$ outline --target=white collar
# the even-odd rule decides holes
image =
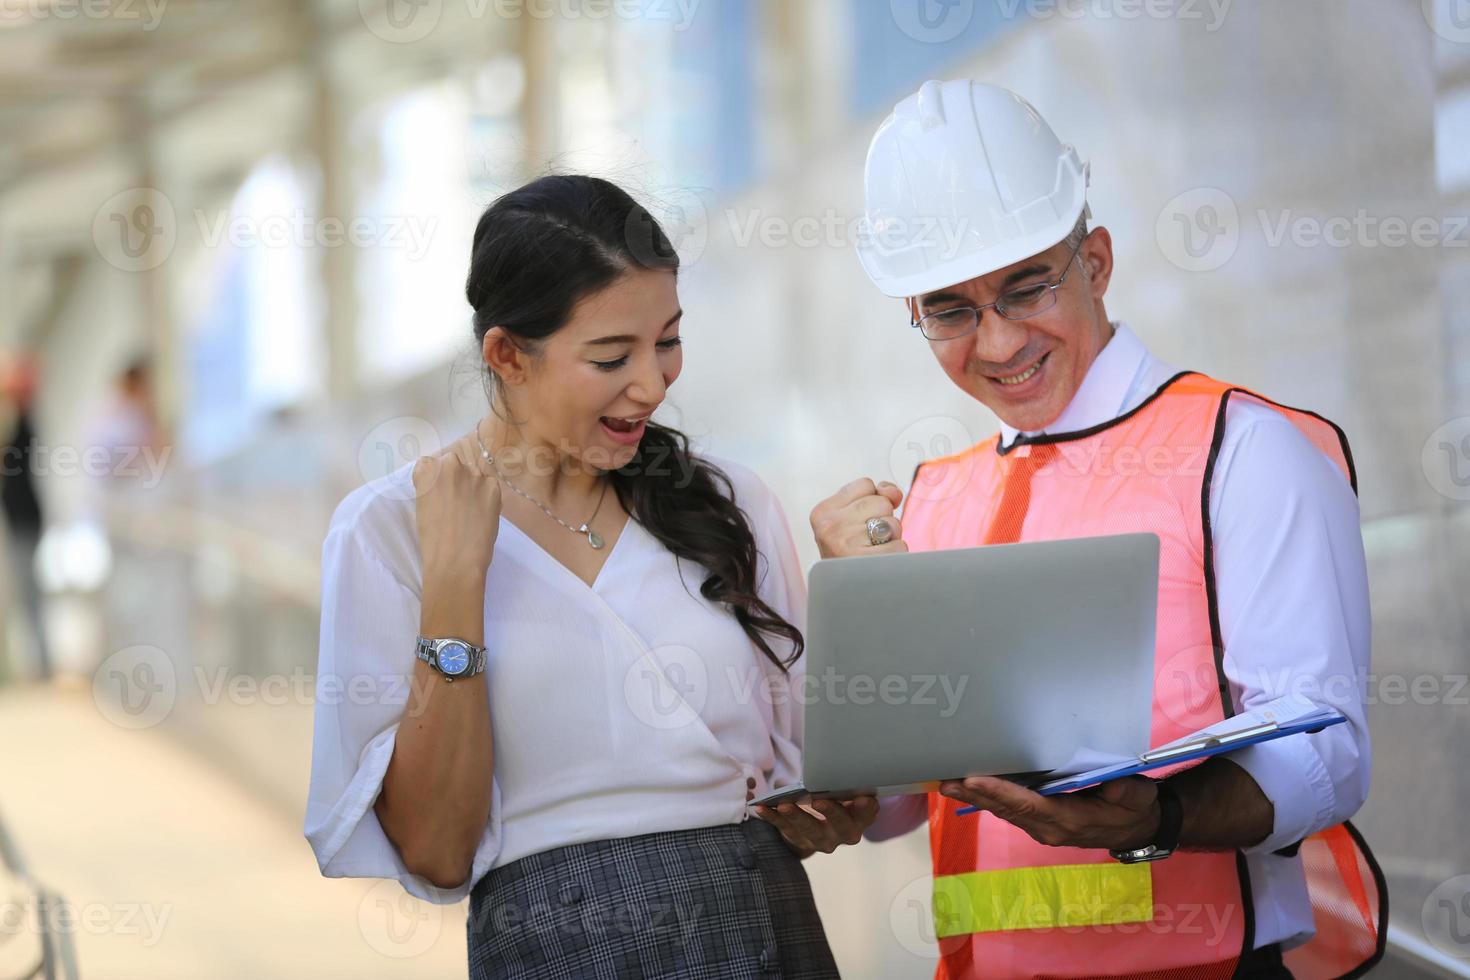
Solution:
[[[1075,432],[1112,420],[1124,412],[1129,396],[1139,375],[1147,369],[1152,358],[1148,350],[1123,321],[1112,321],[1114,334],[1095,357],[1075,395],[1055,421],[1041,430],[1022,433],[1002,421],[1000,427],[1003,447],[1011,445],[1020,433],[1031,437],[1041,432],[1054,433]]]

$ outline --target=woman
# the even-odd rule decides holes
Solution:
[[[307,833],[324,875],[396,877],[410,893],[442,904],[470,896],[469,957],[471,977],[831,977],[837,973],[799,858],[858,839],[877,803],[819,804],[824,820],[789,813],[747,820],[745,801],[794,779],[799,768],[803,582],[778,499],[749,470],[691,454],[684,436],[651,420],[682,368],[676,254],[654,219],[614,184],[585,176],[539,179],[496,201],[477,223],[466,290],[490,385],[491,412],[465,437],[349,494],[335,512],[324,548],[321,662]],[[365,676],[397,695],[326,698],[325,683],[346,690]]]

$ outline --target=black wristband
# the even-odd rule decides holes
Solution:
[[[1155,780],[1160,812],[1160,820],[1158,830],[1152,843],[1161,850],[1173,851],[1178,848],[1183,822],[1183,813],[1182,804],[1178,795],[1167,779]]]

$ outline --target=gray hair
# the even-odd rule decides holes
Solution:
[[[1078,248],[1089,232],[1088,225],[1088,210],[1084,205],[1084,209],[1071,231],[1063,241],[1069,252]],[[1090,278],[1086,264],[1081,263],[1081,273],[1084,280]]]

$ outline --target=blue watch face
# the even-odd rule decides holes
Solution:
[[[470,652],[464,645],[457,643],[450,643],[442,646],[438,653],[438,662],[442,671],[455,676],[468,670],[470,662]]]

